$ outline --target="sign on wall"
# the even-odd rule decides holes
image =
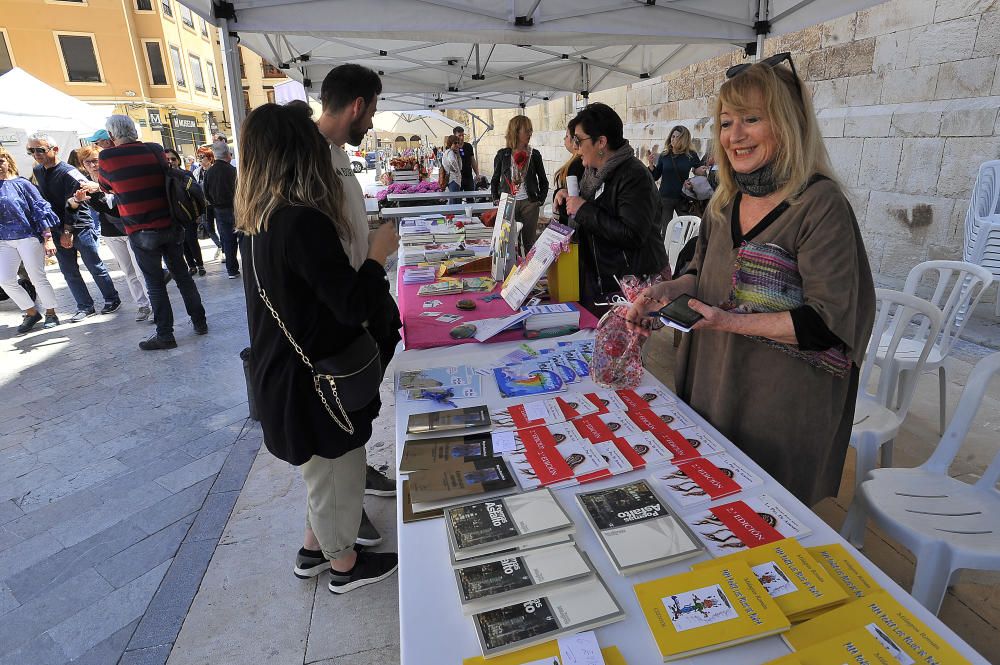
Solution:
[[[163,131],[163,124],[159,110],[148,109],[149,126],[152,131]]]

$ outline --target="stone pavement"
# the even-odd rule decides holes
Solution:
[[[151,324],[134,322],[135,309],[114,260],[108,264],[126,304],[116,313],[15,337],[20,315],[11,301],[0,302],[0,547],[0,665],[57,665],[70,662],[98,665],[164,663],[261,444],[260,430],[247,417],[245,384],[238,354],[247,341],[242,282],[227,280],[221,264],[211,261],[208,276],[196,279],[208,312],[209,336],[195,337],[175,286],[168,286],[175,313],[178,350],[142,353],[136,343],[153,332]],[[67,321],[75,308],[58,268],[51,266],[47,272],[57,291],[60,315]],[[203,243],[206,259],[215,253],[210,241]],[[84,269],[92,294],[98,292]]]

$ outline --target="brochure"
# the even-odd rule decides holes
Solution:
[[[495,380],[502,397],[509,398],[548,394],[565,391],[566,387],[562,378],[555,371],[535,370],[528,372],[521,372],[513,368],[501,367],[493,370]]]

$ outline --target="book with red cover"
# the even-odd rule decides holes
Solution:
[[[490,416],[495,431],[506,431],[563,422],[597,412],[598,408],[581,394],[568,393],[563,396],[508,406],[492,410]]]
[[[640,431],[623,411],[611,411],[603,414],[594,414],[573,420],[572,423],[580,434],[594,443],[608,441],[621,436],[638,434]]]
[[[608,466],[591,443],[581,438],[567,437],[558,440],[549,427],[535,427],[516,431],[520,442],[520,448],[506,455],[508,461],[522,489],[528,489],[560,483],[575,484],[577,477],[592,473]]]
[[[592,444],[604,460],[608,463],[608,467],[577,478],[578,482],[581,484],[629,472],[643,467],[645,463],[643,459],[625,440],[616,438],[609,441],[597,442]]]
[[[729,496],[762,484],[762,480],[734,458],[724,452],[708,457],[699,457],[658,470],[654,477],[663,495],[682,510],[691,508]]]
[[[683,516],[685,521],[713,556],[723,556],[791,537],[799,538],[809,534],[811,530],[801,521],[769,495],[763,494],[756,497],[751,497],[712,507],[700,512],[690,513]]]
[[[723,452],[722,447],[710,438],[694,438],[690,440],[682,433],[669,427],[666,423],[651,410],[629,411],[629,418],[643,431],[651,433],[668,449],[672,456],[672,463],[677,463],[705,455]],[[684,431],[694,431],[694,427]]]

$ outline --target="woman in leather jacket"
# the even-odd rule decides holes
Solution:
[[[607,297],[618,290],[615,278],[630,274],[641,276],[657,273],[668,266],[663,240],[660,197],[648,169],[635,155],[628,141],[624,139],[622,120],[613,109],[602,103],[593,103],[581,110],[575,119],[573,141],[581,156],[585,170],[580,185],[580,196],[570,197],[564,189],[556,193],[555,206],[565,203],[580,244],[580,274],[581,302],[591,310],[607,302]]]

